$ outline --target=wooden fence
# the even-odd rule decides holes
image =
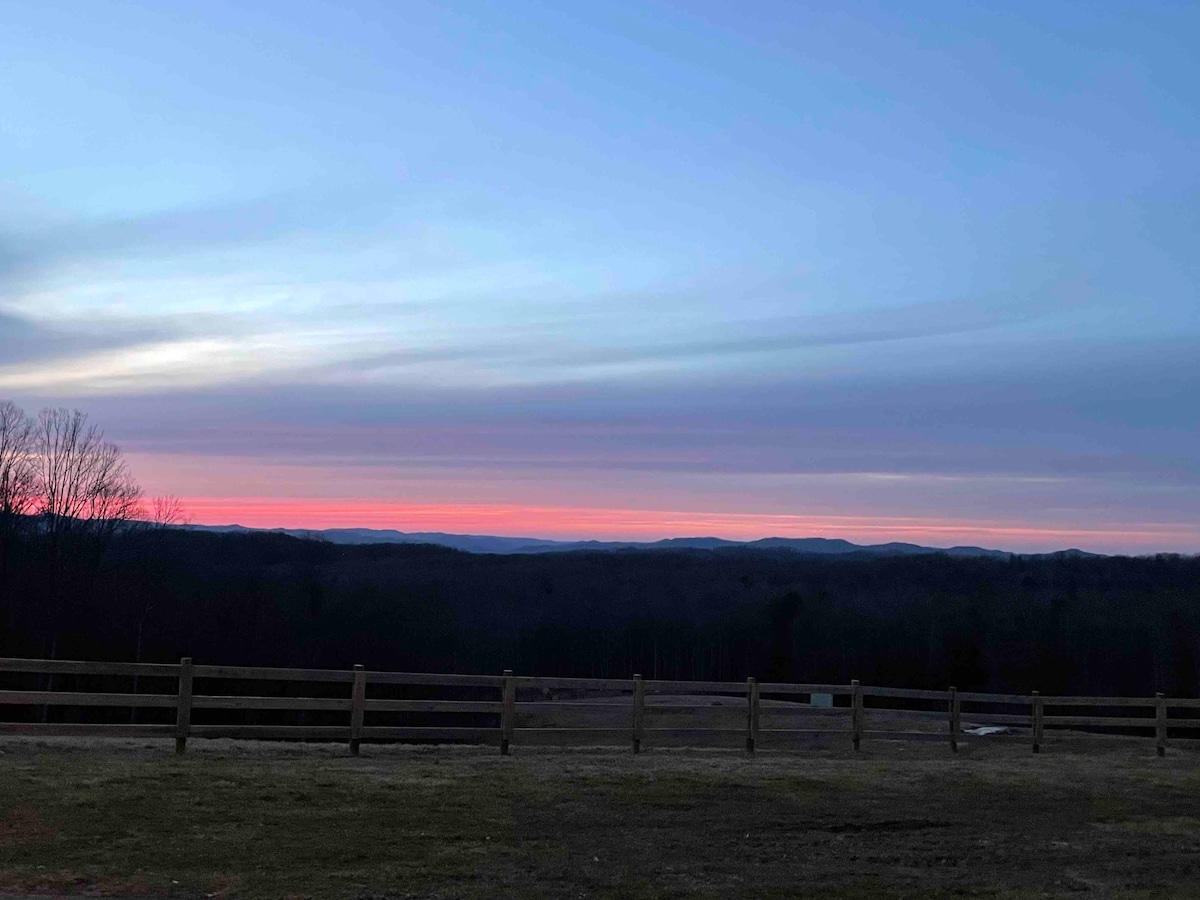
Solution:
[[[1159,756],[1165,755],[1169,730],[1175,738],[1200,728],[1192,711],[1171,718],[1170,711],[1200,710],[1200,699],[1116,697],[1051,696],[889,688],[859,685],[729,682],[574,678],[437,674],[366,671],[361,665],[349,670],[296,669],[195,665],[189,657],[176,664],[145,664],[0,658],[0,684],[21,677],[38,676],[40,689],[0,690],[2,708],[29,707],[42,721],[0,721],[0,734],[153,737],[175,738],[176,753],[184,754],[189,737],[346,742],[355,755],[363,741],[405,741],[498,743],[502,755],[523,738],[549,734],[587,738],[593,743],[630,742],[635,754],[646,744],[668,739],[704,742],[720,737],[744,740],[745,749],[800,736],[847,738],[857,751],[865,739],[945,741],[954,752],[965,733],[1002,725],[1001,738],[1025,740],[1038,753],[1048,729],[1085,729],[1096,733],[1153,734]],[[49,708],[107,707],[137,711],[144,709],[175,710],[173,723],[50,722]],[[263,724],[192,722],[195,710],[212,719],[222,711],[285,711],[344,719],[340,724]],[[735,713],[737,727],[662,727],[655,724],[673,713],[715,713]],[[210,687],[229,682],[275,685],[275,696],[198,692],[197,681]],[[591,725],[519,724],[522,716],[545,719],[554,713],[616,719],[618,724]],[[51,689],[64,679],[130,682],[129,691],[88,691]],[[398,689],[490,697],[495,699],[418,699],[368,695],[371,687],[379,694]],[[367,725],[367,718],[396,712],[422,719],[422,724]],[[317,697],[278,695],[283,684],[342,695]],[[146,683],[175,685],[172,693],[137,692]],[[437,724],[448,719],[486,720],[486,724]],[[794,727],[796,716],[830,727]],[[895,728],[896,722],[920,724],[922,728]],[[869,728],[882,720],[889,728]]]

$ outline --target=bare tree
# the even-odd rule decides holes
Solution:
[[[20,516],[28,511],[34,500],[36,479],[33,452],[33,423],[25,412],[10,401],[0,402],[0,516]]]
[[[150,515],[150,524],[158,529],[191,524],[191,517],[186,511],[180,499],[172,495],[155,496],[151,502]]]
[[[10,401],[0,402],[0,610],[6,617],[10,559],[14,540],[34,502],[36,489],[36,475],[34,462],[32,422],[25,412]],[[0,627],[6,627],[7,623],[0,620]]]
[[[107,537],[123,525],[133,522],[143,514],[142,491],[133,478],[117,446],[104,440],[104,432],[95,425],[89,425],[85,413],[58,408],[42,410],[33,429],[36,454],[39,513],[44,531],[53,538],[72,533],[86,532],[99,537]]]
[[[85,603],[107,542],[115,533],[137,521],[143,515],[142,494],[116,445],[106,441],[102,429],[88,423],[88,416],[79,410],[42,409],[33,427],[37,500],[35,506],[41,532],[46,539],[49,584],[45,609],[46,655],[51,659],[57,658],[59,633],[69,614],[68,605]],[[64,591],[68,574],[75,575],[74,591]],[[48,711],[44,706],[42,716],[44,722]]]

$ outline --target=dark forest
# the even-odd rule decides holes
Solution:
[[[0,574],[0,654],[102,660],[175,661],[186,654],[203,663],[346,668],[358,662],[374,669],[495,674],[508,667],[522,674],[686,679],[845,682],[852,678],[880,685],[1056,693],[1196,696],[1198,681],[1197,639],[1200,634],[1200,558],[1179,556],[954,558],[936,554],[893,558],[809,556],[788,551],[582,552],[520,556],[470,554],[433,546],[344,546],[271,534],[213,534],[161,527],[129,527],[110,535],[57,542],[34,529],[7,530]]]

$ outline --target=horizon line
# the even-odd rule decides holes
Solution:
[[[841,539],[856,543],[909,543],[980,547],[1022,554],[1081,549],[1089,552],[1127,554],[1200,552],[1200,527],[1182,523],[1115,523],[1081,527],[1073,523],[1039,524],[1001,521],[902,516],[864,516],[629,509],[505,504],[426,504],[341,498],[180,497],[194,524],[228,528],[227,523],[260,530],[318,530],[349,528],[562,541],[650,542],[678,538],[710,537],[744,542],[769,538],[810,538]],[[1014,548],[989,546],[991,541],[1013,542]]]

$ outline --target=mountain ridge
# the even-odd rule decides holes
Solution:
[[[321,540],[336,544],[434,544],[472,553],[519,554],[587,551],[724,550],[780,550],[819,555],[862,554],[880,556],[943,554],[950,556],[1004,558],[1011,556],[1103,556],[1073,548],[1043,553],[1020,553],[974,546],[930,547],[904,542],[889,542],[881,544],[856,544],[847,540],[815,537],[801,538],[768,537],[751,541],[739,541],[707,536],[668,538],[655,541],[607,541],[593,540],[565,541],[526,537],[454,534],[439,532],[404,532],[392,529],[348,528],[313,529],[259,528],[232,524],[228,525],[193,525],[179,526],[191,530],[224,533],[279,533],[298,538]]]

